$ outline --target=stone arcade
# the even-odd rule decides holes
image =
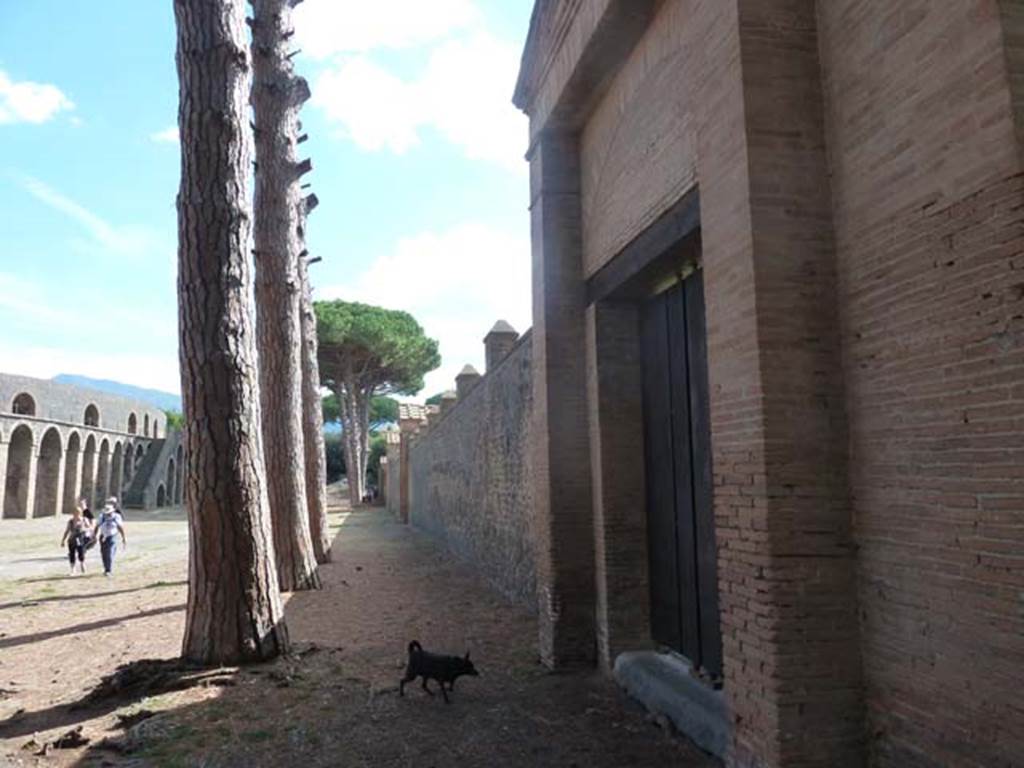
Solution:
[[[147,509],[179,504],[182,496],[183,448],[179,432],[167,430],[165,413],[143,402],[55,382],[0,373],[0,472],[5,480],[0,487],[0,508],[3,518],[31,518],[70,513],[80,497],[88,498],[94,509],[109,496],[119,496],[123,506]]]
[[[388,452],[388,506],[445,542],[511,596],[537,605],[541,659],[554,668],[599,664],[731,766],[1012,765],[1024,754],[1024,621],[1019,604],[1024,582],[1024,167],[1023,18],[1013,3],[745,0],[538,0],[514,100],[529,114],[534,324],[531,333],[481,378],[464,382],[456,403],[437,418],[410,410]]]

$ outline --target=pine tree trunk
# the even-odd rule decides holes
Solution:
[[[249,60],[242,0],[176,0],[177,61],[180,89],[181,180],[178,201],[179,245],[179,335],[186,451],[185,498],[189,523],[189,588],[183,656],[192,662],[228,664],[269,659],[288,650],[288,640],[275,570],[261,434],[257,369],[250,300],[251,276],[248,257],[250,227],[248,110]]]
[[[361,428],[360,435],[361,439],[360,452],[360,475],[362,487],[364,492],[368,491],[367,475],[371,438],[369,426],[369,419],[372,394],[364,391],[360,393],[358,407],[358,416]]]
[[[297,161],[298,110],[310,94],[306,81],[293,75],[286,42],[292,35],[290,0],[253,0],[253,79],[252,98],[256,137],[255,242],[257,328],[264,449],[269,472],[268,487],[278,574],[282,592],[320,587],[310,532],[306,488],[302,407],[301,284],[298,264],[301,247],[299,206],[301,202],[299,178],[308,166]]]
[[[331,561],[331,545],[327,520],[326,481],[326,461],[322,405],[318,359],[318,344],[316,322],[307,262],[304,256],[299,257],[299,270],[301,305],[303,426],[307,504],[309,508],[310,531],[316,562],[322,565]]]
[[[362,503],[365,489],[365,479],[363,455],[363,432],[364,426],[360,417],[360,409],[358,399],[358,389],[352,377],[345,380],[339,393],[346,455],[346,474],[349,486],[350,500],[354,506]]]

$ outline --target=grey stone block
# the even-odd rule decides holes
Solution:
[[[672,654],[652,651],[631,651],[622,653],[614,661],[614,676],[617,682],[634,698],[646,706],[650,712],[667,716],[678,730],[703,749],[719,757],[724,757],[732,738],[732,723],[723,693],[713,689],[694,677],[689,664],[682,658]]]

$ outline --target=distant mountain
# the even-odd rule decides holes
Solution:
[[[180,396],[156,390],[143,388],[114,381],[95,379],[83,376],[71,374],[60,374],[52,378],[57,382],[97,390],[107,393],[135,399],[149,403],[162,410],[182,411],[182,405]]]

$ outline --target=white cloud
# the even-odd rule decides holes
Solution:
[[[418,144],[425,129],[433,129],[471,159],[495,163],[515,172],[525,173],[527,169],[523,156],[527,134],[526,118],[509,101],[518,66],[518,49],[482,30],[468,36],[447,40],[433,49],[421,74],[405,81],[363,54],[339,59],[314,80],[312,102],[329,120],[340,125],[342,133],[362,148],[373,152],[385,148],[400,155]]]
[[[376,65],[366,57],[358,56],[342,62],[337,69],[330,69],[322,73],[314,85],[312,103],[323,110],[328,119],[342,125],[345,134],[361,148],[372,151],[386,148],[399,155],[419,143],[418,128],[422,122],[423,112],[416,89]]]
[[[530,246],[527,236],[471,222],[440,232],[426,232],[399,240],[392,252],[381,256],[348,285],[326,287],[318,292],[318,298],[342,298],[408,311],[419,321],[428,335],[439,340],[442,359],[442,367],[427,376],[425,389],[420,398],[454,387],[454,378],[465,364],[471,363],[483,373],[484,351],[482,340],[497,319],[506,319],[521,333],[530,326]]]
[[[473,0],[375,0],[369,3],[362,0],[306,0],[295,10],[296,42],[304,53],[314,59],[325,59],[337,53],[365,52],[376,49],[405,49],[430,43],[457,31],[479,25],[483,17]]]
[[[151,141],[158,143],[164,143],[175,144],[179,143],[179,129],[175,124],[159,131],[150,134]]]
[[[26,81],[14,82],[4,71],[0,70],[0,124],[28,123],[37,124],[46,122],[62,111],[74,109],[74,103],[55,85]]]
[[[85,244],[89,251],[98,246],[103,252],[121,256],[140,256],[153,248],[154,237],[148,232],[137,228],[127,227],[116,227],[74,200],[39,180],[31,177],[23,177],[22,182],[26,190],[36,199],[73,220],[86,230],[92,241]]]

